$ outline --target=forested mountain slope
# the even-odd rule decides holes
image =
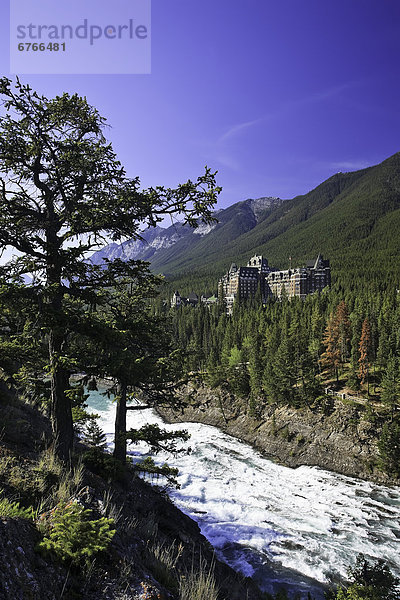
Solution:
[[[250,256],[256,253],[267,257],[271,266],[282,268],[287,267],[291,255],[293,266],[299,266],[320,252],[331,261],[334,279],[344,284],[354,281],[355,275],[359,282],[372,280],[397,282],[400,270],[400,152],[376,166],[350,173],[339,173],[333,176],[308,193],[289,200],[268,202],[268,197],[255,216],[253,201],[240,202],[216,214],[220,223],[204,235],[185,231],[177,243],[161,248],[150,257],[142,254],[133,257],[150,259],[154,271],[164,273],[167,277],[183,284],[188,278],[200,286],[202,281],[217,279],[226,269],[232,261],[245,264]],[[101,255],[97,253],[94,258],[98,259]]]
[[[202,277],[214,273],[216,277],[222,274],[233,260],[244,265],[252,254],[262,254],[268,258],[270,265],[282,268],[288,267],[290,255],[294,266],[300,265],[320,252],[331,261],[333,280],[347,286],[357,282],[362,285],[367,282],[376,281],[382,284],[398,285],[400,274],[400,154],[398,153],[379,165],[352,173],[338,173],[307,194],[288,200],[265,216],[252,230],[243,234],[228,244],[221,243],[205,250],[202,256],[187,256],[186,272],[198,273],[200,286]],[[176,277],[179,271],[173,264],[166,264],[163,269]],[[181,279],[184,270],[180,269]]]
[[[353,173],[335,175],[308,194],[296,198],[286,203],[255,228],[252,233],[239,239],[234,250],[237,257],[243,260],[250,250],[267,256],[272,264],[282,267],[287,265],[288,255],[292,256],[293,264],[298,264],[320,252],[329,257],[335,276],[345,280],[350,275],[378,277],[388,275],[394,277],[399,274],[400,216],[400,154],[396,154],[378,166]]]

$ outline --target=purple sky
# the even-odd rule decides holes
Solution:
[[[218,183],[223,186],[220,207],[246,198],[271,195],[287,198],[308,191],[337,171],[355,170],[381,161],[400,150],[400,2],[396,0],[207,0],[152,0],[152,75],[50,75],[21,77],[41,93],[51,96],[64,91],[79,92],[98,108],[113,128],[107,133],[130,176],[140,176],[143,186],[162,184],[171,186],[202,173],[205,164],[219,171]],[[0,74],[9,75],[9,17],[5,0],[1,3]]]

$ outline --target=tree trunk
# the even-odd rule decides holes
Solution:
[[[127,398],[127,383],[121,379],[118,384],[117,402],[115,424],[114,452],[113,454],[115,459],[119,460],[122,464],[126,464],[127,441],[126,440],[126,422],[127,408],[126,404]]]
[[[61,227],[56,216],[52,199],[46,201],[48,213],[48,225],[46,233],[47,246],[46,250],[47,256],[47,316],[50,320],[49,335],[49,359],[51,371],[51,417],[54,440],[55,453],[63,462],[70,462],[72,457],[73,439],[73,428],[71,403],[65,392],[69,385],[69,373],[60,363],[64,344],[66,336],[65,325],[63,321],[63,295],[61,290],[62,272],[62,263],[61,252],[62,240],[56,236]]]
[[[61,351],[63,339],[55,329],[51,329],[49,339],[49,354],[51,370],[51,417],[54,441],[54,445],[56,454],[62,461],[67,462],[71,461],[73,442],[73,426],[70,402],[65,393],[69,383],[69,375],[67,371],[59,365],[59,358]]]

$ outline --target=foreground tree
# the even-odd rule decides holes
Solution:
[[[65,393],[69,385],[69,374],[73,365],[64,352],[69,333],[80,329],[80,315],[83,310],[102,302],[101,290],[122,276],[136,275],[139,267],[134,261],[109,263],[98,267],[83,261],[104,239],[140,238],[140,226],[154,226],[168,214],[182,213],[185,222],[195,227],[199,218],[207,222],[212,220],[211,211],[220,190],[215,183],[215,176],[206,168],[205,174],[174,189],[159,187],[141,190],[139,178],[129,179],[104,135],[105,119],[82,97],[66,94],[50,99],[39,95],[17,79],[15,87],[8,78],[1,78],[0,91],[4,113],[0,120],[0,252],[8,245],[22,254],[0,270],[1,283],[7,286],[28,274],[34,281],[27,294],[36,305],[42,328],[48,339],[49,370],[51,378],[51,413],[56,451],[60,458],[68,460],[72,449],[73,433],[70,401]],[[80,303],[78,312],[73,302]]]
[[[27,290],[16,284],[10,284],[6,286],[0,286],[0,377],[5,379],[8,385],[18,390],[32,403],[39,405],[45,402],[48,397],[49,384],[45,377],[45,367],[47,363],[45,339],[38,324],[36,311],[32,310],[32,303],[24,296]]]
[[[177,408],[182,404],[175,392],[182,378],[179,368],[178,352],[173,350],[172,341],[168,323],[164,316],[154,314],[151,309],[150,300],[157,295],[161,278],[153,275],[143,266],[135,279],[127,280],[120,278],[113,287],[103,291],[103,305],[94,312],[87,316],[86,325],[72,343],[71,352],[76,358],[80,370],[86,373],[86,378],[93,376],[112,379],[116,384],[110,390],[115,396],[116,409],[114,447],[114,457],[122,463],[126,462],[127,440],[136,441],[138,430],[127,432],[127,412],[142,410],[156,405]],[[151,440],[152,447],[157,439],[153,430]],[[161,437],[165,443],[165,436],[163,431]],[[143,437],[145,430],[140,439],[146,441]]]
[[[149,273],[145,282],[142,281],[116,294],[109,306],[114,334],[114,347],[109,349],[110,359],[107,364],[110,375],[117,383],[116,396],[117,406],[115,424],[114,457],[123,463],[126,459],[127,439],[134,441],[139,430],[130,430],[127,434],[127,412],[158,406],[178,407],[181,403],[175,392],[181,378],[178,368],[179,364],[172,346],[172,338],[168,330],[168,324],[165,318],[151,313],[149,299],[157,294],[156,282]],[[162,431],[161,438],[167,439]],[[152,438],[156,441],[155,432]],[[144,441],[150,442],[144,436]],[[142,400],[138,404],[137,399]]]

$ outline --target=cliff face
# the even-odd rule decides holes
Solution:
[[[185,396],[191,398],[191,404],[182,414],[163,409],[158,412],[169,422],[198,422],[219,427],[224,431],[252,445],[272,460],[294,468],[301,465],[316,466],[350,476],[358,477],[384,483],[391,482],[388,477],[377,469],[378,452],[377,445],[377,429],[375,425],[363,418],[356,404],[346,404],[339,400],[332,401],[332,405],[317,407],[312,410],[308,408],[297,409],[274,405],[268,406],[259,418],[249,416],[248,408],[244,402],[221,390],[212,390],[204,386],[195,388],[188,386],[180,392]]]

